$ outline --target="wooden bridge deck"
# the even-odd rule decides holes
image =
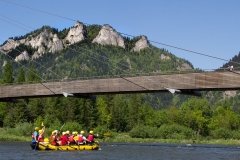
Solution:
[[[42,97],[57,96],[63,96],[62,92],[71,93],[81,95],[108,94],[133,93],[141,93],[164,92],[168,92],[165,88],[170,88],[184,90],[200,91],[213,90],[240,90],[240,71],[229,72],[228,70],[224,72],[210,72],[194,73],[174,74],[147,76],[109,78],[107,79],[91,79],[77,80],[65,81],[53,82],[25,84],[1,85],[0,88],[0,100],[5,100],[10,99]]]

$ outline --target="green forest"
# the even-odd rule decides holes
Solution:
[[[104,95],[98,95],[95,100],[90,99],[57,97],[53,98],[18,99],[19,103],[4,102],[0,102],[0,127],[10,129],[18,129],[17,135],[30,136],[34,126],[39,126],[43,121],[47,129],[48,135],[54,130],[59,129],[65,122],[64,130],[87,130],[85,131],[93,130],[99,133],[107,133],[105,132],[120,133],[127,132],[131,137],[138,138],[184,139],[199,139],[203,138],[212,139],[240,139],[240,127],[239,90],[235,96],[230,98],[223,98],[222,92],[202,92],[202,97],[198,98],[184,95],[174,95],[170,93],[134,94]],[[138,52],[131,52],[131,49],[140,37],[132,38],[124,37],[126,49],[109,45],[102,45],[91,42],[100,30],[101,26],[97,25],[90,26],[85,26],[87,31],[85,40],[69,46],[62,50],[55,53],[46,53],[41,57],[35,60],[23,61],[19,63],[13,61],[10,57],[14,58],[26,49],[31,56],[37,49],[22,44],[17,47],[8,53],[9,57],[4,54],[0,54],[0,65],[3,66],[5,60],[7,62],[2,69],[0,75],[0,83],[4,85],[15,83],[44,82],[60,79],[101,76],[124,75],[133,75],[158,72],[163,73],[178,71],[177,67],[184,63],[189,64],[193,70],[193,65],[186,60],[177,57],[165,49],[160,49],[151,45],[150,48],[144,49]],[[46,26],[30,34],[37,34],[46,28],[55,33],[61,38],[65,37],[69,29],[65,29],[61,31]],[[164,59],[158,58],[162,55],[170,57],[169,59]],[[233,58],[232,61],[239,61],[239,55]],[[16,39],[25,38],[29,35],[13,38]]]

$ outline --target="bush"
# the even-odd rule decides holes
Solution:
[[[191,139],[194,135],[194,131],[191,129],[177,124],[169,125],[164,124],[164,125],[161,126],[157,131],[158,135],[159,133],[158,137],[165,139]]]
[[[223,139],[221,138],[226,139],[233,137],[232,136],[232,134],[230,130],[224,128],[221,128],[214,130],[210,132],[210,134],[213,138],[218,139]]]
[[[79,133],[82,129],[82,127],[79,123],[75,122],[66,122],[65,126],[63,127],[62,131],[67,131],[67,130],[71,132],[74,131],[78,131]]]
[[[234,139],[238,139],[239,141],[240,137],[240,131],[239,130],[237,131],[232,131],[232,138]]]
[[[20,135],[21,136],[31,136],[32,132],[34,131],[34,127],[32,123],[22,122],[24,123],[19,123],[16,125],[16,129],[17,131]]]
[[[157,128],[156,127],[152,127],[141,125],[137,125],[139,126],[134,127],[129,133],[130,136],[134,138],[158,138],[157,136],[158,134],[156,132]]]
[[[20,123],[16,124],[16,127],[14,128],[6,128],[6,130],[7,134],[19,136],[27,136],[31,137],[32,132],[34,131],[34,127],[32,123],[22,122],[24,123]]]
[[[106,133],[111,133],[111,130],[106,126],[108,125],[104,125],[102,126],[98,126],[94,129],[94,133],[96,133],[102,135]]]

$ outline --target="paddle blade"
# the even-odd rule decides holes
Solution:
[[[103,136],[110,137],[112,135],[110,133],[107,133],[103,134]]]
[[[43,128],[44,124],[43,121],[41,125]]]

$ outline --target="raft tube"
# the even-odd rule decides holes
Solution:
[[[96,150],[100,149],[100,147],[98,143],[99,142],[92,143],[94,144],[78,145],[72,145],[60,146],[56,146],[52,145],[48,142],[39,142],[35,147],[35,144],[30,144],[31,147],[34,151],[35,149],[36,146],[36,151],[37,150],[61,150],[65,151],[67,150],[71,151],[76,150]]]

